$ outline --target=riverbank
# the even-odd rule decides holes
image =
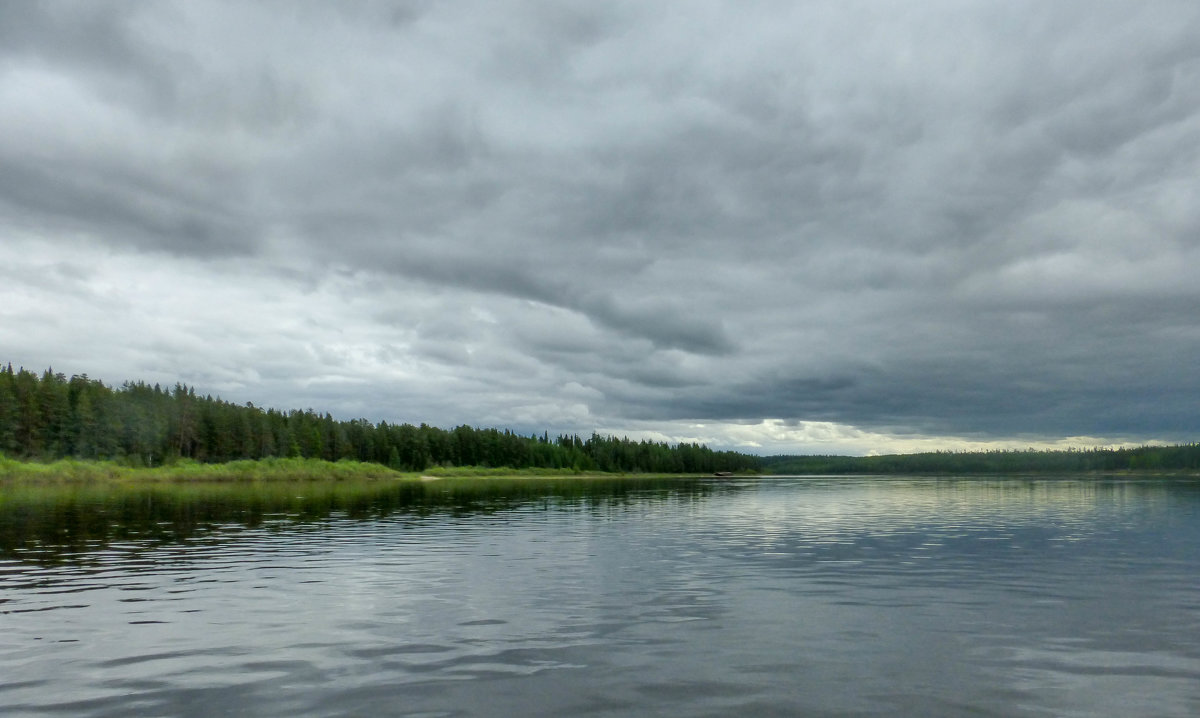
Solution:
[[[63,459],[50,462],[22,461],[0,456],[0,481],[78,483],[140,481],[261,481],[278,480],[381,480],[416,479],[420,474],[395,471],[382,465],[348,461],[332,462],[314,459],[290,458],[273,458],[212,464],[181,460],[157,467],[133,467],[110,461]]]
[[[451,478],[485,478],[506,479],[529,478],[601,478],[686,476],[665,474],[584,472],[569,469],[528,468],[519,470],[506,467],[432,467],[420,472],[397,471],[379,464],[344,460],[335,462],[302,458],[270,458],[206,464],[189,460],[180,460],[157,467],[133,467],[110,461],[63,459],[50,462],[22,461],[0,455],[0,481],[22,483],[221,482],[266,481],[424,481]]]

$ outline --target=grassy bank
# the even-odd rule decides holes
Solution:
[[[304,458],[273,458],[207,464],[188,460],[179,460],[170,464],[151,468],[133,467],[110,461],[63,459],[51,462],[21,461],[0,455],[0,482],[67,483],[164,481],[181,482],[282,481],[414,480],[435,478],[492,479],[582,477],[602,478],[668,476],[664,474],[633,474],[539,468],[514,469],[506,467],[432,467],[423,472],[400,472],[378,464],[342,460],[337,462]]]
[[[421,472],[421,476],[427,478],[497,478],[501,479],[524,478],[598,478],[645,477],[700,476],[707,476],[707,474],[672,474],[649,472],[614,472],[588,471],[566,468],[541,468],[533,467],[518,469],[507,467],[482,467],[478,466],[448,467],[436,466]]]
[[[138,481],[204,481],[345,480],[417,479],[419,474],[399,472],[377,464],[346,461],[332,462],[316,459],[290,458],[271,458],[253,461],[247,460],[216,464],[204,464],[188,460],[181,460],[167,465],[150,468],[136,468],[109,461],[95,461],[64,459],[51,462],[30,462],[14,460],[0,455],[0,480],[13,482],[72,483]]]

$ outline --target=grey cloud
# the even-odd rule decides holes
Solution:
[[[420,308],[380,308],[370,321],[399,334],[387,356],[447,370],[436,391],[470,386],[446,417],[502,416],[504,405],[584,404],[596,420],[828,420],[870,428],[981,435],[1110,433],[1156,436],[1196,429],[1188,411],[1200,394],[1186,367],[1200,349],[1195,320],[1200,296],[1181,269],[1197,259],[1196,164],[1200,157],[1200,10],[1190,4],[935,2],[907,8],[855,3],[566,6],[536,2],[454,5],[418,2],[288,6],[202,5],[8,4],[0,12],[0,45],[9,77],[39,78],[46,67],[70,82],[73,118],[46,93],[0,107],[17,140],[0,138],[0,224],[56,242],[59,234],[84,233],[116,251],[163,251],[209,263],[229,257],[310,277],[356,277],[362,297],[399,285],[427,295]],[[411,406],[436,406],[435,389],[404,385],[380,390]],[[45,117],[77,132],[61,139],[37,128]]]
[[[101,226],[105,242],[152,249],[167,246],[182,254],[211,255],[242,254],[254,249],[255,227],[246,225],[243,217],[229,215],[237,209],[210,204],[194,196],[175,192],[158,184],[152,177],[124,172],[118,166],[98,167],[78,166],[68,169],[1,154],[6,168],[0,176],[0,205],[7,208],[7,214],[19,224],[42,225],[52,232],[89,233]]]
[[[151,47],[130,28],[129,21],[136,12],[133,7],[117,3],[89,2],[49,2],[45,3],[5,3],[0,9],[0,39],[6,55],[33,58],[48,64],[62,64],[72,66],[77,70],[148,76],[155,63]]]
[[[671,408],[674,417],[719,416],[734,417],[789,416],[935,434],[961,433],[985,436],[1042,435],[1121,435],[1131,427],[1180,440],[1200,429],[1189,406],[1200,391],[1200,383],[1189,369],[1198,337],[1182,335],[1171,329],[1195,324],[1186,315],[1199,307],[1194,301],[1181,307],[1175,299],[1078,307],[1066,312],[1047,311],[1027,322],[1018,322],[1006,311],[934,321],[946,333],[913,337],[922,343],[892,346],[893,355],[881,364],[848,362],[817,373],[794,373],[778,368],[745,382],[701,395],[683,395]]]

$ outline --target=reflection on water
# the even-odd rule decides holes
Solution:
[[[1182,479],[1041,480],[874,478],[766,480],[546,480],[354,484],[318,483],[102,488],[0,488],[0,715],[356,715],[467,716],[546,715],[803,715],[1192,716],[1200,711],[1200,482]]]
[[[423,481],[250,482],[172,483],[121,485],[86,484],[0,487],[0,556],[45,561],[88,560],[96,548],[115,541],[135,540],[162,543],[184,541],[200,536],[266,526],[278,528],[339,517],[355,520],[381,519],[401,514],[413,517],[486,514],[522,507],[549,508],[596,508],[629,502],[635,495],[640,502],[705,495],[732,488],[731,484],[715,485],[696,479],[498,479]]]

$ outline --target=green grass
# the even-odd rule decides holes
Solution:
[[[542,468],[532,467],[520,469],[515,469],[508,467],[493,467],[471,466],[453,467],[435,466],[422,471],[420,475],[441,478],[514,478],[545,477],[549,478],[562,477],[601,477],[606,478],[628,475],[624,473],[611,473],[595,471],[583,471],[567,468]]]
[[[21,461],[9,458],[0,453],[0,480],[74,483],[79,482],[118,480],[127,476],[132,470],[128,467],[123,466],[111,461],[88,461],[69,459],[63,459],[50,462]]]
[[[271,458],[210,464],[184,459],[154,468],[134,467],[112,461],[67,459],[45,462],[16,460],[0,454],[0,481],[11,483],[60,483],[67,484],[139,482],[208,482],[414,480],[425,478],[467,479],[672,477],[680,475],[633,473],[611,473],[570,469],[489,467],[470,466],[460,467],[433,466],[422,472],[400,472],[378,464],[343,460],[337,462],[300,458]]]
[[[64,459],[48,462],[19,461],[0,455],[0,480],[13,482],[72,483],[138,481],[194,481],[198,482],[300,480],[377,480],[416,479],[418,474],[399,472],[377,464],[348,461],[331,462],[315,459],[287,458],[270,458],[259,460],[245,460],[219,464],[204,464],[187,459],[154,468],[134,468],[111,461]]]

